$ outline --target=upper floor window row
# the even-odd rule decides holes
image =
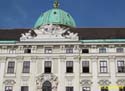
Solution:
[[[15,61],[10,61],[8,62],[7,73],[10,74],[14,74],[15,66]],[[30,61],[25,61],[24,60],[23,65],[22,73],[29,73],[30,71]]]

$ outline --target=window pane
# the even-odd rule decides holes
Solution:
[[[5,86],[5,91],[12,91],[13,90],[12,86]]]
[[[100,61],[100,72],[103,72],[101,73],[106,72],[107,72],[107,61]]]
[[[73,87],[66,87],[66,91],[73,91]]]
[[[23,64],[23,73],[29,73],[30,71],[30,61],[24,61]]]
[[[89,50],[87,49],[82,49],[82,53],[89,53]]]
[[[66,53],[73,53],[73,48],[67,48],[66,51]]]
[[[122,48],[118,48],[116,49],[117,53],[123,53],[124,51],[124,49]]]
[[[73,61],[67,61],[66,63],[67,67],[72,67],[73,65]]]
[[[14,61],[10,61],[9,60],[8,65],[7,73],[14,73],[15,62]]]
[[[46,47],[45,49],[45,53],[52,53],[52,48],[50,47]]]
[[[83,90],[81,91],[90,91],[90,87],[83,87]]]
[[[99,53],[106,53],[106,48],[99,48]]]
[[[24,50],[24,53],[31,53],[31,49],[27,48]]]
[[[73,61],[67,61],[66,64],[66,72],[69,73],[73,73]]]
[[[108,87],[101,87],[101,91],[108,91]]]
[[[44,72],[47,73],[51,73],[51,65],[52,65],[51,61],[45,61],[44,65],[45,67],[44,68]]]
[[[82,66],[84,67],[88,67],[89,65],[89,61],[82,61]]]
[[[28,91],[28,86],[21,86],[21,91]]]
[[[121,60],[122,61],[117,61],[117,68],[119,73],[125,73],[125,62]]]
[[[45,67],[51,67],[51,61],[45,61]]]

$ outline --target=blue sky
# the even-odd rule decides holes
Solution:
[[[78,28],[79,27],[125,27],[125,0],[60,0],[60,8],[70,13],[76,22]],[[32,28],[34,25],[37,19],[40,15],[42,13],[52,8],[52,5],[54,0],[0,0],[0,28]]]

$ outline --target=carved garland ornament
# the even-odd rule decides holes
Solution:
[[[82,86],[90,86],[93,82],[90,80],[81,80],[80,83]]]
[[[13,85],[17,83],[13,80],[9,79],[7,81],[6,79],[3,83],[6,85]]]
[[[107,86],[111,84],[112,83],[108,80],[101,80],[97,83],[102,86]]]
[[[125,79],[119,79],[119,81],[118,79],[116,83],[120,86],[124,86],[125,84]]]

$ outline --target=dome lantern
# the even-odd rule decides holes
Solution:
[[[54,8],[58,8],[60,4],[59,4],[58,0],[55,0],[53,6]]]

